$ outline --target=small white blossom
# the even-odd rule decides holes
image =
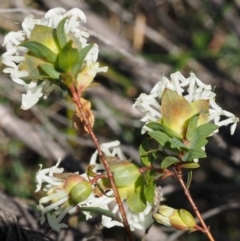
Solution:
[[[61,222],[66,215],[76,213],[82,207],[99,207],[103,209],[109,210],[108,204],[114,200],[114,197],[110,197],[103,195],[99,197],[94,195],[92,192],[89,197],[85,200],[75,205],[69,205],[68,201],[70,197],[69,194],[63,187],[65,181],[62,179],[54,176],[54,174],[59,174],[63,173],[64,169],[58,167],[60,163],[60,158],[54,167],[42,169],[42,165],[40,165],[40,169],[36,176],[37,187],[35,193],[41,190],[43,183],[46,186],[42,189],[48,194],[39,200],[38,208],[41,212],[40,221],[42,225],[46,220],[45,215],[47,215],[47,220],[51,228],[56,231],[59,232],[61,228],[65,228],[69,226]],[[85,215],[87,220],[92,218],[91,213],[87,211],[82,211]],[[80,176],[87,179],[87,174],[83,172]],[[112,195],[111,191],[107,194]],[[68,204],[66,207],[66,202]]]
[[[85,207],[98,207],[114,213],[121,220],[121,216],[112,190],[108,191],[107,195],[98,196],[92,192],[87,199],[76,204],[69,205],[69,193],[64,188],[64,184],[65,180],[57,177],[55,174],[63,174],[63,168],[59,168],[60,160],[59,160],[56,165],[50,168],[42,169],[42,165],[36,176],[37,184],[36,192],[41,189],[43,184],[45,184],[44,191],[48,194],[39,200],[39,204],[38,207],[41,212],[41,216],[40,221],[42,225],[45,221],[47,215],[47,221],[52,229],[58,232],[63,228],[67,228],[67,225],[61,222],[67,214],[73,214]],[[140,213],[136,213],[128,208],[125,200],[123,200],[126,210],[127,218],[130,224],[131,230],[148,228],[153,223],[152,214],[153,206],[148,203],[145,209]],[[121,160],[126,160],[126,158],[121,150],[119,141],[113,141],[115,142],[105,143],[101,145],[101,149],[106,156],[119,158]],[[123,226],[123,223],[115,220],[107,216],[102,216],[102,226],[109,228],[115,226]],[[102,173],[104,169],[103,165],[100,162],[96,151],[92,156],[90,164],[95,166],[94,171],[97,173]],[[83,214],[85,214],[86,220],[92,218],[91,212],[82,210]],[[88,177],[86,173],[79,175],[86,180]]]
[[[60,158],[54,167],[42,169],[42,165],[40,163],[40,169],[37,173],[36,177],[37,187],[35,191],[36,192],[40,191],[41,188],[43,183],[45,182],[54,186],[54,185],[58,185],[62,183],[61,179],[57,178],[53,176],[53,173],[61,173],[65,170],[62,168],[58,168],[59,165],[61,161],[61,159]]]
[[[151,206],[148,202],[147,205],[143,212],[137,213],[127,208],[127,205],[125,205],[125,210],[128,222],[132,231],[133,231],[136,229],[140,230],[144,230],[150,227],[153,222],[152,213],[152,204]],[[119,226],[123,227],[123,223],[121,223],[107,216],[103,216],[102,219],[102,225],[105,227],[110,228],[115,226]],[[119,210],[119,208],[115,201],[114,200],[115,205],[113,209],[111,209],[111,212],[119,216],[120,217],[121,216]]]
[[[234,116],[236,115],[224,110],[216,104],[215,99],[216,95],[213,91],[212,86],[204,84],[200,79],[198,79],[194,73],[191,73],[189,77],[185,78],[179,71],[170,75],[172,79],[168,80],[164,75],[161,80],[157,83],[149,94],[142,93],[136,100],[133,107],[137,109],[144,114],[144,117],[140,120],[146,124],[150,122],[158,122],[162,118],[161,105],[161,100],[163,93],[166,88],[175,91],[180,95],[184,97],[190,103],[197,100],[209,100],[209,122],[212,121],[219,127],[225,125],[232,124],[231,129],[231,134],[233,134],[236,128],[237,123],[240,119]],[[152,130],[144,125],[142,129],[142,133]],[[226,119],[222,120],[221,117],[226,117]]]
[[[82,45],[82,47],[88,46],[87,40],[89,33],[81,29],[81,25],[86,22],[86,17],[84,13],[78,8],[74,8],[68,11],[62,8],[55,8],[48,11],[43,18],[39,19],[35,19],[32,15],[27,16],[22,23],[22,30],[17,32],[11,32],[6,35],[4,39],[3,44],[6,48],[6,52],[2,56],[2,61],[7,67],[2,71],[5,73],[10,74],[11,79],[16,83],[24,86],[26,93],[22,95],[22,104],[21,108],[25,110],[29,109],[38,102],[41,97],[46,98],[52,90],[56,88],[49,80],[45,79],[41,82],[37,79],[30,78],[28,71],[19,69],[20,64],[24,62],[25,58],[24,56],[28,50],[24,47],[18,46],[22,43],[30,38],[35,25],[40,25],[47,26],[52,28],[56,28],[61,20],[67,16],[67,19],[64,27],[66,33],[70,33],[74,35],[74,37],[78,39]],[[98,56],[99,49],[97,44],[94,44],[93,48],[89,52],[85,59],[86,64],[92,64],[96,63]],[[95,65],[92,71],[92,76],[95,76],[99,72],[106,72],[107,68],[100,68],[99,65]],[[25,83],[27,79],[28,83]]]

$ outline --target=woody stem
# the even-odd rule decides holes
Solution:
[[[84,124],[87,129],[96,148],[98,152],[98,154],[105,168],[108,177],[110,181],[113,192],[117,203],[119,207],[119,211],[120,211],[123,222],[123,224],[126,230],[130,241],[134,241],[134,238],[130,228],[124,208],[114,179],[114,176],[106,159],[100,147],[100,145],[97,138],[85,113],[82,105],[80,101],[80,95],[74,86],[71,86],[70,89],[72,97],[73,102],[75,103],[80,114],[83,120]]]

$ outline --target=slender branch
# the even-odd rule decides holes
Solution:
[[[123,224],[127,232],[130,241],[134,241],[134,238],[130,228],[124,208],[114,179],[113,174],[110,169],[109,165],[100,147],[100,145],[94,133],[90,123],[83,109],[83,107],[80,101],[80,95],[76,90],[74,86],[73,85],[70,89],[72,95],[72,99],[73,101],[76,105],[86,127],[98,152],[98,154],[104,166],[111,184],[112,189],[115,196],[116,201],[119,207],[119,211],[120,211],[123,222]]]
[[[182,178],[182,169],[181,171],[180,167],[176,166],[175,168],[174,166],[174,173],[183,189],[185,194],[189,201],[193,209],[201,224],[203,228],[203,230],[206,234],[210,241],[214,241],[214,239],[209,229],[205,223],[196,205],[193,200],[189,191],[184,182]]]

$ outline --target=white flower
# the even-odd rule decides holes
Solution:
[[[150,227],[153,222],[152,213],[152,205],[148,203],[147,204],[147,205],[143,212],[137,213],[136,213],[131,210],[127,208],[127,205],[125,205],[125,210],[127,217],[128,222],[132,231],[133,231],[136,229],[140,230],[144,230]],[[115,226],[119,226],[123,227],[123,223],[121,223],[107,216],[103,216],[102,219],[102,225],[105,227],[110,228]],[[119,207],[118,206],[114,200],[115,205],[111,212],[119,216],[120,217]]]
[[[21,85],[25,87],[26,93],[22,95],[22,104],[21,108],[26,110],[30,108],[38,102],[41,97],[45,97],[46,98],[49,94],[56,86],[52,84],[49,80],[39,81],[38,79],[34,79],[30,78],[28,71],[19,69],[20,64],[24,62],[25,59],[24,56],[28,50],[24,47],[18,46],[23,42],[27,40],[31,37],[32,30],[34,29],[35,25],[40,25],[47,26],[52,28],[56,28],[61,20],[67,16],[67,20],[65,24],[65,32],[73,34],[81,43],[83,47],[88,46],[87,40],[89,33],[81,29],[81,25],[86,22],[86,17],[84,13],[78,8],[74,8],[68,11],[62,8],[55,8],[48,11],[43,18],[39,19],[35,19],[32,15],[27,16],[22,23],[22,30],[17,32],[11,32],[4,37],[3,46],[5,46],[7,51],[2,55],[2,62],[7,66],[2,72],[10,74],[11,79],[16,83]],[[96,43],[85,58],[85,64],[92,64],[96,63],[98,56],[99,49]],[[106,68],[99,68],[99,65],[96,65],[93,71],[94,76],[99,72],[103,71],[106,72]]]
[[[43,182],[53,185],[51,186],[60,185],[62,183],[61,179],[57,178],[52,175],[55,173],[61,173],[65,170],[62,168],[58,168],[59,165],[61,161],[61,159],[60,158],[54,167],[42,169],[42,165],[40,165],[40,169],[37,173],[36,177],[37,187],[35,191],[36,192],[40,191],[41,188],[43,183]]]
[[[52,229],[59,232],[61,228],[67,227],[67,225],[61,222],[66,215],[67,214],[73,214],[85,207],[96,207],[110,211],[115,214],[121,220],[121,216],[112,190],[108,191],[107,195],[97,196],[92,192],[86,200],[80,202],[75,205],[73,204],[69,206],[69,192],[63,189],[64,180],[53,174],[63,174],[63,168],[59,168],[60,159],[56,165],[50,168],[42,169],[42,165],[36,176],[37,184],[36,192],[40,190],[43,184],[46,184],[43,190],[48,194],[40,199],[38,207],[41,212],[41,224],[45,222],[45,216],[47,213],[47,220]],[[125,200],[123,201],[126,207],[126,212],[129,223],[132,230],[139,229],[147,229],[153,222],[152,216],[153,206],[148,203],[145,209],[140,213],[136,213],[128,208]],[[104,143],[100,145],[102,152],[108,157],[115,157],[121,160],[126,160],[126,158],[121,150],[119,141],[112,141],[114,142]],[[104,169],[103,165],[99,162],[97,150],[91,157],[90,165],[95,165],[94,171],[97,173],[102,173]],[[102,226],[109,228],[115,226],[123,226],[123,223],[115,220],[107,216],[102,216]],[[82,210],[87,220],[92,218],[91,212]],[[86,173],[79,175],[87,180],[88,177]],[[93,184],[92,188],[94,188]]]
[[[120,142],[116,140],[116,141],[101,144],[100,147],[105,156],[110,157],[116,157],[120,159],[121,160],[126,160],[126,158],[123,153],[120,147]],[[91,157],[90,161],[90,165],[95,165],[95,167],[93,170],[96,172],[100,172],[105,169],[104,168],[100,161],[97,157],[98,156],[98,152],[97,149]]]
[[[133,107],[137,109],[144,114],[144,117],[140,120],[146,124],[150,122],[155,122],[159,121],[162,117],[161,106],[161,99],[165,88],[175,91],[180,95],[184,97],[190,103],[197,100],[209,100],[209,121],[213,121],[216,125],[221,126],[225,125],[232,124],[231,129],[231,134],[233,134],[236,128],[237,123],[239,119],[229,112],[224,110],[216,104],[215,99],[216,94],[214,93],[211,85],[207,85],[197,78],[195,74],[191,72],[190,77],[186,78],[179,72],[171,74],[171,80],[167,79],[164,75],[161,80],[161,81],[157,83],[149,94],[142,93],[136,100]],[[142,129],[142,133],[152,130],[144,125]],[[221,119],[222,116],[227,118],[221,121]]]
[[[46,196],[42,197],[39,201],[38,209],[41,211],[41,216],[40,221],[42,225],[46,221],[45,216],[47,213],[47,220],[51,228],[56,231],[59,232],[61,228],[69,227],[67,225],[61,222],[68,213],[72,214],[78,211],[83,207],[99,207],[104,209],[109,210],[108,204],[114,200],[114,197],[110,197],[103,195],[100,197],[96,196],[92,192],[87,199],[77,204],[73,205],[69,205],[68,201],[70,197],[68,192],[63,187],[65,180],[54,176],[54,174],[63,174],[64,169],[58,167],[60,163],[60,158],[54,167],[42,169],[42,165],[40,165],[40,169],[36,175],[37,187],[35,192],[38,192],[42,187],[44,182],[45,186],[43,190],[48,194]],[[91,218],[91,213],[87,211],[82,211],[85,215],[87,220]],[[80,175],[83,178],[87,179],[87,175],[88,174],[84,173]],[[109,196],[113,193],[109,192]],[[78,174],[77,172],[73,174]]]

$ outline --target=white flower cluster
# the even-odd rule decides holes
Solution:
[[[56,165],[50,168],[42,169],[39,170],[36,176],[37,186],[36,192],[42,189],[43,182],[45,185],[44,190],[48,195],[40,199],[38,206],[41,212],[41,224],[45,222],[45,216],[47,213],[47,219],[49,224],[52,229],[58,232],[63,228],[69,227],[66,224],[61,222],[67,213],[72,214],[78,211],[82,207],[98,207],[110,211],[121,219],[119,209],[114,197],[109,197],[113,194],[111,190],[107,197],[106,195],[98,197],[91,193],[87,199],[74,206],[70,206],[66,208],[64,204],[68,201],[69,195],[62,187],[63,183],[63,180],[53,175],[56,173],[63,173],[64,169],[58,167],[60,163],[60,159]],[[152,214],[152,205],[148,204],[145,210],[140,213],[136,213],[126,208],[127,218],[132,230],[139,229],[146,229],[153,223]],[[110,143],[105,143],[100,146],[105,156],[116,157],[120,159],[125,158],[119,146],[120,144],[118,140]],[[123,224],[107,216],[102,216],[102,226],[105,227],[110,228],[114,226],[123,226]],[[98,159],[97,150],[92,156],[90,163],[90,165],[95,165],[94,172],[101,173],[104,168]],[[87,220],[92,217],[90,212],[83,211]],[[87,179],[87,175],[85,173],[80,175]]]
[[[18,84],[23,85],[27,93],[22,95],[22,104],[21,108],[26,110],[30,108],[38,102],[41,97],[47,98],[49,94],[57,86],[52,85],[50,81],[46,79],[42,82],[37,79],[32,79],[27,84],[24,80],[28,80],[29,75],[28,71],[19,69],[19,65],[24,61],[24,55],[28,50],[24,47],[18,46],[23,42],[27,40],[31,37],[31,33],[35,26],[36,25],[42,25],[54,28],[56,28],[61,20],[67,16],[67,20],[65,26],[65,33],[70,33],[74,35],[81,43],[83,47],[88,46],[87,40],[89,33],[80,29],[79,27],[86,22],[86,17],[84,13],[78,8],[74,8],[68,11],[62,8],[55,8],[48,11],[42,19],[36,19],[31,15],[26,17],[22,23],[22,30],[15,32],[11,32],[6,35],[3,42],[3,46],[5,46],[7,51],[2,55],[2,62],[8,67],[3,70],[4,73],[8,73],[13,81]],[[95,62],[97,61],[99,49],[97,44],[94,44],[92,48],[88,54],[85,59],[86,64],[91,64],[96,63],[94,70],[91,74],[94,76],[101,71],[106,72],[108,67],[99,68],[99,64]]]
[[[213,91],[212,86],[204,84],[200,79],[198,79],[194,73],[191,73],[189,77],[185,78],[179,71],[170,75],[171,79],[170,80],[163,76],[161,80],[155,85],[149,94],[142,93],[136,100],[133,107],[137,109],[144,114],[144,117],[140,120],[146,124],[150,122],[155,122],[159,121],[162,117],[161,108],[161,99],[165,88],[175,91],[180,95],[184,97],[187,101],[191,102],[202,99],[205,100],[209,100],[209,106],[210,104],[209,113],[209,122],[212,121],[220,127],[225,125],[232,124],[231,129],[231,134],[233,134],[236,128],[237,122],[240,120],[235,115],[223,109],[215,103],[215,99],[216,95]],[[142,129],[142,133],[152,130],[144,125]],[[222,115],[227,119],[221,120]]]

